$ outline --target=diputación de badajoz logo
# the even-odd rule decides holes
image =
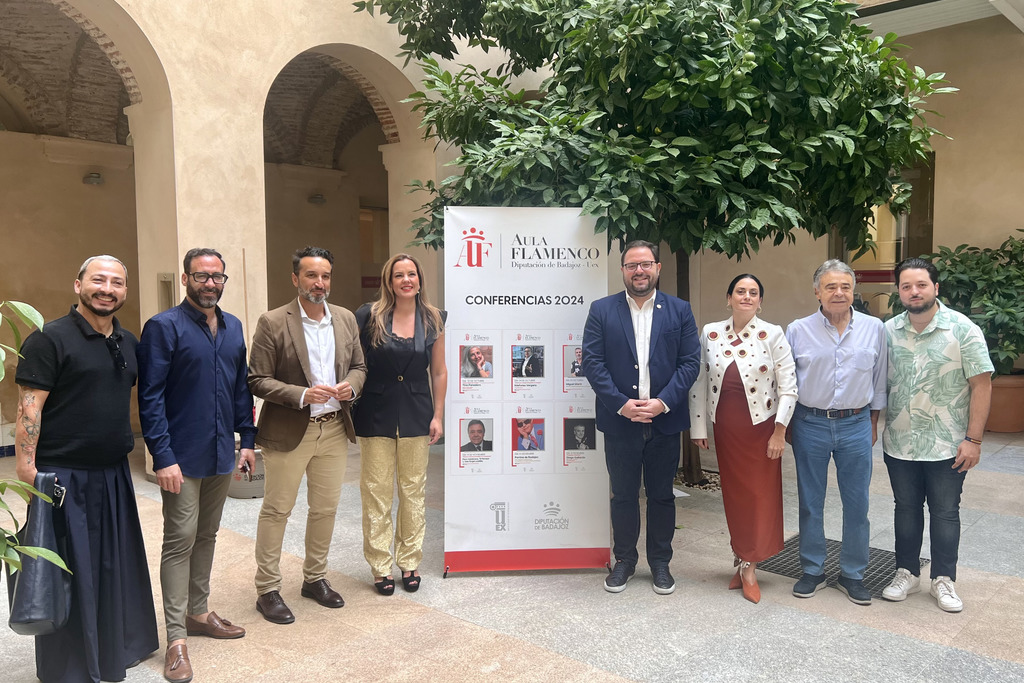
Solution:
[[[570,525],[570,521],[568,517],[563,516],[560,503],[552,501],[543,504],[540,517],[535,518],[534,523],[535,530],[541,531],[568,530]]]

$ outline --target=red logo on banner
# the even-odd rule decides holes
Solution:
[[[570,414],[573,413],[573,406],[570,406],[568,410],[568,411]]]
[[[465,409],[466,414],[469,414],[470,412],[470,408],[468,405]]]
[[[569,335],[569,339],[570,341],[573,340],[573,336],[571,332]]]
[[[484,258],[489,255],[489,248],[493,244],[484,241],[485,239],[483,231],[473,227],[467,231],[463,231],[462,243],[462,247],[455,267],[482,267]]]
[[[470,339],[470,334],[466,332],[465,339],[468,342]]]
[[[517,413],[522,413],[522,407],[521,406],[517,407]]]

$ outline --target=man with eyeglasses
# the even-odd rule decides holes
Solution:
[[[185,254],[181,279],[187,295],[179,305],[156,315],[146,322],[138,348],[140,418],[162,496],[164,524],[160,574],[167,641],[164,676],[168,681],[190,681],[192,668],[186,644],[186,635],[205,635],[219,640],[244,637],[245,630],[209,610],[210,578],[218,529],[235,462],[235,432],[241,436],[238,469],[254,467],[255,428],[253,418],[253,399],[247,385],[246,345],[241,321],[217,306],[226,285],[225,262],[220,253],[210,248],[193,248]]]
[[[80,302],[65,316],[52,321],[26,338],[16,373],[19,395],[15,433],[16,471],[20,480],[33,484],[37,471],[54,472],[66,492],[62,506],[54,508],[55,530],[66,545],[66,562],[72,573],[72,605],[67,626],[50,635],[36,637],[36,673],[41,680],[124,680],[127,669],[159,647],[150,576],[127,455],[135,448],[130,417],[131,392],[137,376],[136,338],[112,315],[124,305],[127,295],[127,268],[116,257],[105,255],[91,257],[83,263],[73,286]]]
[[[611,484],[611,516],[615,565],[603,584],[608,593],[622,592],[637,566],[640,523],[639,490],[642,477],[647,496],[646,553],[655,593],[671,594],[676,586],[669,570],[676,519],[673,485],[680,457],[680,433],[689,428],[688,393],[699,371],[699,334],[688,302],[656,290],[661,268],[657,245],[639,239],[625,245],[620,262],[626,292],[605,297],[592,303],[584,331],[582,364],[584,373],[596,393],[596,425],[605,435],[606,462]]]

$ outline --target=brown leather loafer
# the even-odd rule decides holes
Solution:
[[[258,597],[256,604],[257,610],[262,614],[267,621],[280,624],[289,624],[295,621],[294,615],[283,600],[278,591],[271,591]]]
[[[193,673],[188,654],[186,645],[182,643],[168,648],[165,657],[165,662],[164,675],[167,680],[173,683],[187,683],[193,679]]]
[[[195,619],[190,615],[186,617],[186,625],[187,635],[203,635],[217,639],[234,639],[243,637],[246,630],[225,619],[220,618],[216,613],[211,611],[208,615],[207,622],[201,622]]]
[[[320,605],[330,608],[339,608],[344,606],[344,601],[341,595],[330,587],[329,582],[325,579],[321,579],[310,583],[304,582],[301,588],[301,596],[316,600]]]

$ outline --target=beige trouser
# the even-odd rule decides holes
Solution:
[[[280,558],[287,521],[294,506],[303,475],[307,479],[308,511],[305,537],[305,558],[303,566],[303,581],[311,582],[324,578],[327,571],[328,553],[333,534],[336,513],[347,462],[348,443],[344,423],[339,417],[324,423],[310,423],[300,444],[292,451],[277,451],[264,447],[262,451],[265,468],[265,492],[258,520],[255,555],[257,566],[255,583],[258,596],[281,589]]]
[[[178,495],[162,490],[164,529],[161,555],[160,574],[166,630],[168,642],[186,638],[185,614],[205,614],[208,610],[207,603],[210,592],[210,578],[217,534],[232,474],[226,474],[202,478],[185,477]]]
[[[404,572],[417,569],[422,558],[422,547],[425,531],[425,483],[429,452],[429,437],[424,436],[405,438],[372,437],[360,438],[361,456],[360,490],[362,499],[364,555],[375,578],[390,575],[395,562]],[[396,527],[393,531],[392,518],[393,494],[397,469],[399,503]],[[395,549],[394,556],[390,553],[393,540]]]

